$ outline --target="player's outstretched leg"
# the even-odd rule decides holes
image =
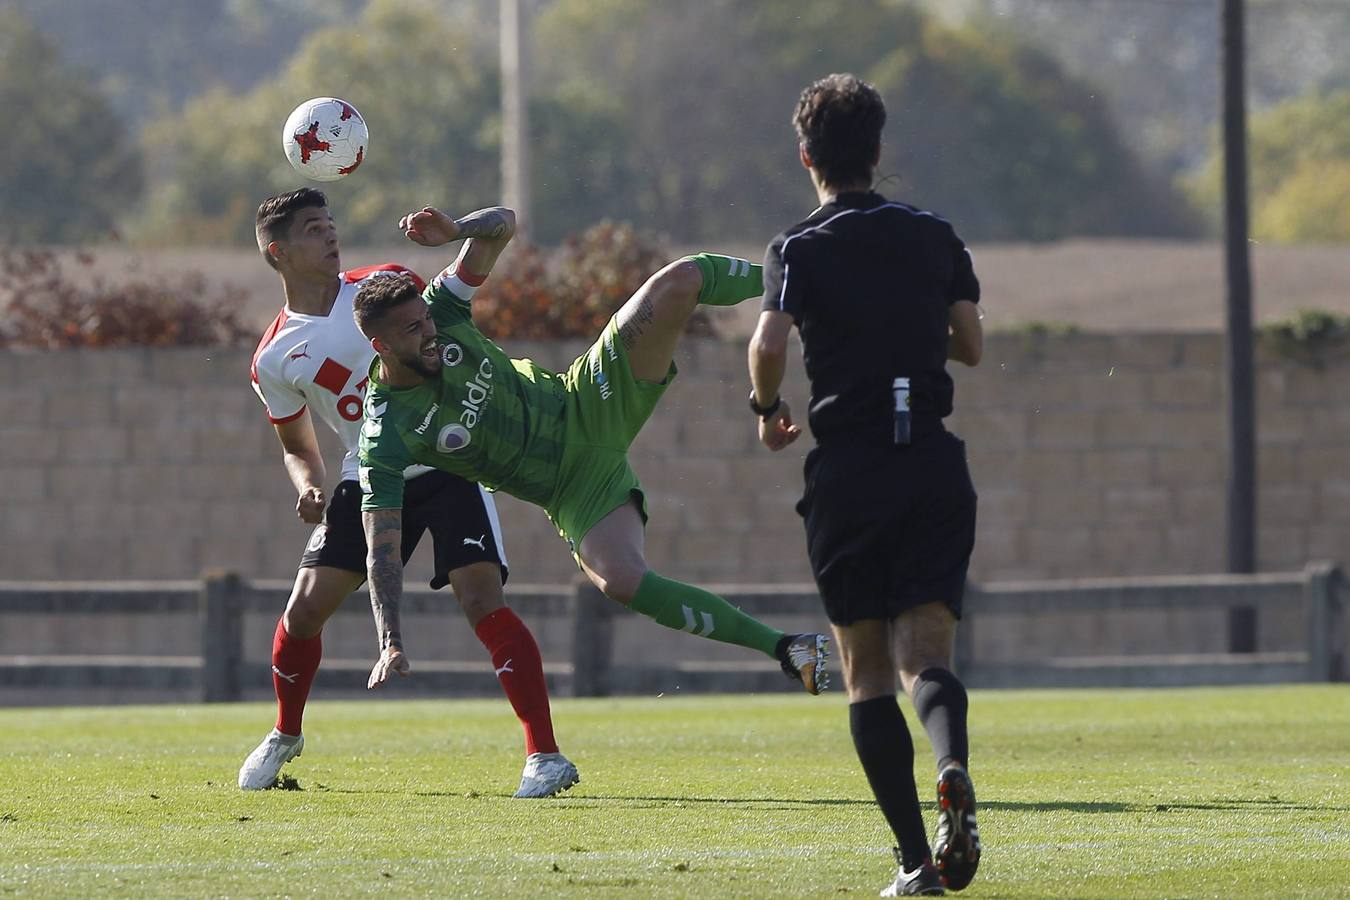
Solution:
[[[243,762],[238,774],[238,787],[244,790],[259,790],[274,787],[283,766],[303,751],[302,719],[309,693],[322,656],[322,627],[345,598],[362,583],[364,575],[330,567],[307,567],[300,570],[285,612],[279,621],[274,636],[272,662],[273,682],[279,708],[275,726]]]
[[[639,511],[630,503],[609,513],[587,533],[578,548],[578,557],[587,576],[607,596],[666,627],[710,639],[754,649],[779,660],[790,677],[798,678],[809,693],[817,694],[827,686],[828,639],[822,635],[788,635],[753,618],[724,599],[703,589],[657,575],[648,568],[645,558],[643,524]]]
[[[667,377],[676,347],[690,317],[698,305],[730,306],[763,293],[762,267],[742,259],[709,253],[700,253],[671,263],[652,276],[615,314],[619,338],[625,349],[634,377],[641,381],[660,382]]]

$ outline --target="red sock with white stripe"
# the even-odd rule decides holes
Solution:
[[[509,608],[503,607],[485,616],[475,628],[476,635],[490,653],[493,666],[505,693],[524,729],[527,754],[559,752],[554,736],[547,689],[542,666],[542,660],[536,641],[525,623]]]
[[[322,633],[306,639],[297,639],[287,634],[283,618],[278,622],[274,637],[272,659],[274,687],[278,702],[278,715],[275,727],[281,733],[290,736],[300,736],[304,708],[322,656]]]

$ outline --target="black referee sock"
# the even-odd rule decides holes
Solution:
[[[964,766],[968,764],[968,743],[967,724],[968,696],[963,684],[955,674],[944,668],[933,667],[925,670],[918,676],[912,696],[915,709],[928,735],[937,760],[938,772],[953,762],[957,762]]]
[[[931,855],[913,776],[914,748],[900,708],[892,695],[850,704],[850,729],[857,753],[877,801],[895,836],[906,870],[910,872]]]

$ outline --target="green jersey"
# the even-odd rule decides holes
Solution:
[[[379,357],[372,362],[359,447],[359,480],[364,491],[363,510],[402,508],[405,467],[415,463],[428,465],[547,508],[553,496],[563,455],[565,390],[561,377],[527,359],[511,359],[478,329],[471,318],[470,305],[437,280],[423,292],[436,326],[443,364],[439,375],[412,387],[393,387],[378,381]]]

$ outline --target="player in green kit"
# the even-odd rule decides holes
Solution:
[[[357,324],[378,353],[371,367],[360,448],[359,476],[364,492],[363,519],[368,541],[368,579],[381,653],[368,681],[371,689],[410,668],[402,643],[398,608],[402,589],[400,549],[403,469],[416,462],[454,473],[542,507],[571,547],[579,566],[605,595],[669,628],[754,649],[774,658],[813,695],[825,688],[828,638],[818,634],[787,635],[761,623],[708,591],[659,576],[648,568],[644,553],[645,497],[627,459],[628,448],[676,373],[672,354],[697,304],[731,305],[762,294],[761,267],[740,259],[705,253],[673,262],[651,277],[611,319],[597,341],[563,373],[552,372],[527,359],[511,359],[475,327],[469,310],[472,297],[515,232],[514,212],[497,206],[456,219],[429,207],[400,220],[406,237],[427,247],[467,239],[457,259],[421,293],[411,279],[395,276],[372,280],[353,301]]]

